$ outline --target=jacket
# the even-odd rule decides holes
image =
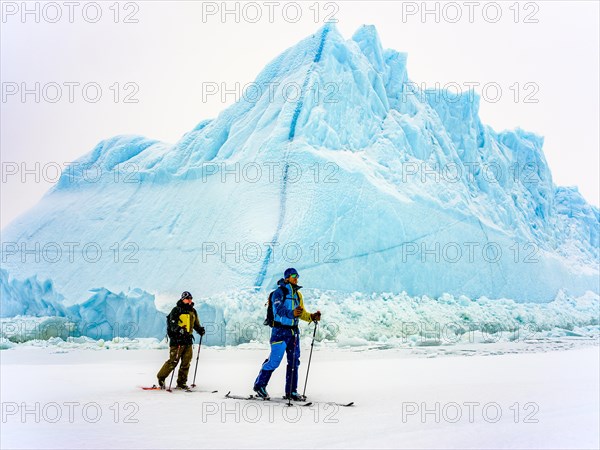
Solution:
[[[311,323],[311,314],[304,309],[303,297],[300,291],[301,286],[294,286],[281,278],[278,282],[278,288],[273,293],[271,299],[275,327],[281,326],[288,327],[297,327],[300,319]],[[298,317],[294,317],[293,310],[299,306],[303,308],[302,314]]]
[[[193,345],[193,336],[192,331],[194,330],[200,334],[200,327],[201,327],[198,314],[194,307],[194,303],[187,305],[180,299],[167,317],[167,331],[170,341],[170,346],[187,345]],[[181,333],[180,329],[184,329],[184,333]]]

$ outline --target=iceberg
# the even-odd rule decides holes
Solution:
[[[33,340],[47,340],[51,338],[76,338],[84,336],[97,340],[112,340],[116,338],[136,339],[141,338],[161,338],[165,337],[166,315],[156,307],[154,296],[140,289],[133,289],[126,292],[114,293],[104,288],[90,289],[92,295],[84,302],[67,307],[63,296],[56,291],[51,280],[39,281],[36,277],[23,280],[11,278],[5,270],[0,269],[0,291],[2,295],[0,322],[1,327],[0,336],[14,342],[23,342]]]
[[[445,90],[418,89],[408,78],[407,54],[383,48],[374,26],[362,26],[351,39],[344,39],[333,24],[328,24],[272,60],[255,79],[253,96],[247,95],[212,119],[205,119],[173,145],[140,136],[117,136],[103,141],[64,171],[59,181],[37,205],[7,226],[2,233],[2,266],[13,277],[50,279],[68,306],[78,305],[81,318],[105,306],[110,314],[136,315],[116,303],[108,292],[129,292],[131,285],[154,295],[175,298],[185,289],[205,298],[235,289],[270,290],[287,266],[297,267],[307,287],[346,293],[405,292],[407,296],[507,299],[523,302],[551,302],[562,291],[573,297],[599,291],[599,210],[585,201],[576,188],[555,186],[543,152],[543,137],[521,129],[497,132],[479,119],[479,96],[474,92],[450,93]],[[17,294],[2,281],[3,315],[16,313]],[[53,307],[39,304],[36,311],[47,316]],[[103,286],[85,306],[91,289]],[[146,298],[134,292],[131,302]],[[221,311],[208,311],[219,321]],[[151,330],[160,323],[151,317]]]
[[[325,316],[319,327],[317,339],[322,345],[344,347],[360,346],[397,347],[428,345],[453,345],[465,343],[520,342],[563,336],[584,337],[591,341],[598,340],[600,296],[590,291],[579,297],[572,297],[562,291],[549,303],[523,303],[508,299],[471,298],[446,294],[437,298],[388,292],[374,293],[329,291],[306,288],[307,309],[325,311]],[[138,288],[118,295],[104,288],[94,289],[87,301],[64,309],[61,303],[56,305],[57,314],[53,316],[44,315],[47,309],[34,309],[40,302],[39,294],[31,298],[27,297],[33,280],[10,280],[14,292],[21,292],[21,307],[14,316],[0,318],[0,349],[19,344],[95,348],[161,348],[167,345],[165,338],[165,315],[175,302],[156,298]],[[268,341],[271,328],[262,325],[265,315],[265,293],[252,288],[233,290],[202,298],[195,298],[195,305],[206,332],[201,344],[212,346],[251,346]],[[302,333],[311,334],[313,325],[302,323]],[[0,282],[3,287],[8,277],[2,276]]]

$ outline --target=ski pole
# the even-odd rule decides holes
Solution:
[[[172,392],[171,386],[172,386],[173,377],[174,377],[175,370],[179,362],[180,356],[180,351],[181,345],[178,345],[177,357],[176,364],[173,369],[169,385],[169,387],[167,390],[167,392]]]
[[[305,395],[307,383],[310,367],[310,366],[312,355],[316,334],[318,323],[319,322],[315,321],[315,326],[313,334],[312,342],[311,343],[311,347],[308,364],[307,368],[307,372],[305,382],[303,393],[303,397],[305,397]]]
[[[196,387],[195,381],[196,377],[197,370],[199,358],[200,351],[202,340],[203,335],[200,335],[200,338],[198,352],[196,361],[194,374],[193,381],[191,387]]]
[[[298,330],[297,329],[294,333],[295,338],[294,340],[294,344],[293,357],[292,364],[291,377],[289,381],[289,392],[287,393],[288,397],[288,402],[287,406],[292,406],[291,399],[292,387],[295,374],[296,362],[296,351],[298,334]]]

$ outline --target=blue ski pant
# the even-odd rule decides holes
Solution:
[[[298,330],[274,327],[271,333],[270,344],[271,348],[269,358],[265,360],[259,373],[254,383],[255,387],[266,387],[274,370],[278,368],[282,360],[285,352],[287,356],[286,385],[285,390],[286,394],[297,391],[298,379],[298,370],[300,363],[300,338]]]

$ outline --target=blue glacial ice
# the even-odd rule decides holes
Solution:
[[[561,294],[573,299],[599,292],[599,209],[587,203],[574,187],[556,187],[543,152],[543,137],[521,129],[497,132],[479,119],[479,96],[472,90],[458,94],[442,90],[421,90],[408,79],[406,54],[383,48],[374,26],[362,26],[351,39],[344,39],[330,23],[272,60],[255,79],[255,95],[243,97],[215,118],[203,120],[173,145],[139,136],[118,136],[105,140],[65,170],[56,186],[34,207],[2,230],[2,315],[74,316],[95,323],[131,317],[148,321],[147,337],[162,333],[162,318],[156,316],[150,297],[175,299],[183,289],[199,297],[214,298],[237,291],[252,292],[262,299],[288,265],[298,268],[305,286],[325,292],[334,291],[349,302],[357,291],[366,298],[388,292],[406,299],[427,298],[509,299],[519,302],[553,302]],[[213,305],[203,312],[217,321],[227,321],[225,306]],[[15,289],[7,274],[19,280],[53,280]],[[285,86],[297,87],[297,95],[286,94]]]

